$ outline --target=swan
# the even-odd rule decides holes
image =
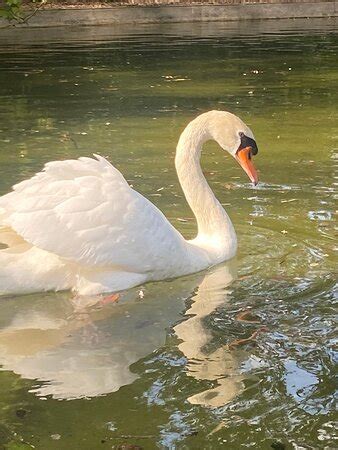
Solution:
[[[42,171],[31,178],[14,186],[12,192],[0,197],[0,242],[6,246],[0,252],[0,294],[19,294],[45,291],[74,290],[78,296],[90,296],[108,292],[118,292],[147,282],[173,278],[197,272],[232,258],[236,253],[237,239],[231,220],[211,190],[201,170],[200,159],[203,144],[209,140],[214,140],[237,160],[254,184],[258,183],[258,177],[251,158],[259,152],[252,131],[240,118],[229,112],[213,110],[199,115],[186,126],[179,139],[176,152],[175,164],[179,180],[187,201],[197,220],[198,232],[196,239],[187,240],[175,229],[158,208],[131,187],[120,172],[103,157],[94,154],[94,158],[82,157],[76,160],[55,161],[47,163]]]

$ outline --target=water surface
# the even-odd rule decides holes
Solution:
[[[195,236],[196,225],[178,184],[173,164],[176,141],[185,124],[199,113],[209,109],[227,109],[237,114],[253,128],[260,151],[255,160],[262,182],[254,189],[239,168],[212,143],[206,146],[202,162],[210,185],[232,218],[239,237],[239,252],[236,260],[189,277],[142,286],[125,292],[117,305],[94,305],[76,301],[70,293],[45,294],[1,298],[0,312],[0,448],[70,449],[119,448],[123,443],[147,449],[286,448],[334,449],[334,309],[336,272],[334,262],[334,199],[335,153],[338,147],[337,78],[338,41],[335,20],[244,22],[237,24],[200,24],[132,27],[35,30],[2,30],[0,37],[0,194],[6,193],[14,183],[33,175],[49,160],[80,157],[95,152],[108,156],[136,189],[153,201],[186,237]],[[238,341],[254,335],[254,339],[238,346]]]

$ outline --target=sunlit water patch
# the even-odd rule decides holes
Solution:
[[[202,160],[204,171],[217,197],[232,217],[239,239],[239,253],[235,260],[190,277],[139,286],[122,294],[119,303],[102,305],[78,300],[69,293],[50,293],[0,299],[0,448],[70,449],[117,448],[124,444],[141,448],[254,448],[335,448],[334,397],[336,270],[334,255],[335,159],[337,148],[337,37],[335,20],[306,21],[224,24],[192,24],[119,28],[51,29],[42,33],[32,30],[4,30],[0,36],[0,194],[7,192],[14,183],[32,175],[51,159],[73,158],[97,152],[107,156],[122,171],[129,183],[155,203],[187,238],[196,233],[194,218],[187,206],[175,176],[173,160],[176,142],[185,124],[199,112],[209,109],[227,109],[241,116],[254,129],[260,152],[254,160],[260,171],[261,183],[254,189],[236,165],[213,144],[207,144]]]

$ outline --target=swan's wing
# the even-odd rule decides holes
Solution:
[[[149,201],[130,187],[120,172],[103,157],[95,155],[97,159],[85,158],[47,163],[43,171],[30,179],[17,184],[12,192],[0,198],[0,221],[3,226],[9,226],[20,236],[33,245],[73,261],[86,265],[110,265],[119,266],[131,271],[145,271],[166,265],[182,246],[183,238],[172,226],[161,212]]]

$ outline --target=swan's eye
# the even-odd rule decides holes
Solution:
[[[244,136],[244,132],[239,132],[239,136],[242,137]]]

